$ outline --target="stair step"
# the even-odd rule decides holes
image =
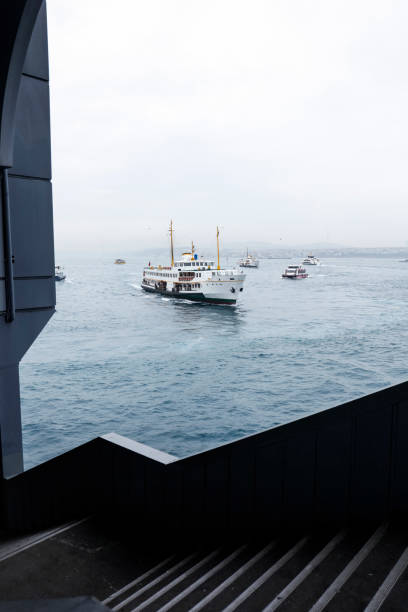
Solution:
[[[328,542],[305,566],[275,597],[269,604],[264,607],[263,612],[273,612],[281,606],[290,596],[310,575],[320,564],[325,562],[326,559],[335,549],[346,536],[346,530],[342,530],[332,538]]]
[[[259,598],[265,595],[265,591],[262,587],[273,577],[275,578],[274,584],[277,585],[276,574],[284,567],[287,573],[287,564],[297,557],[308,541],[308,537],[306,535],[288,550],[243,591],[224,609],[224,612],[233,612],[238,609],[262,609],[262,605]]]
[[[408,543],[406,539],[401,539],[401,535],[391,531],[387,531],[382,539],[360,565],[356,569],[352,575],[333,599],[332,604],[334,608],[342,609],[352,611],[360,611],[367,606],[401,556]]]
[[[323,562],[317,565],[304,581],[299,584],[295,590],[291,592],[278,608],[278,612],[308,612],[317,601],[322,594],[326,591],[351,560],[358,552],[367,540],[372,534],[372,530],[363,531],[360,529],[348,531],[343,539],[337,544],[329,555],[325,558]]]
[[[239,579],[242,576],[271,552],[276,546],[276,542],[271,542],[262,548],[253,550],[247,549],[247,555],[238,562],[235,563],[235,567],[231,567],[229,572],[226,571],[222,572],[213,579],[208,581],[202,589],[196,592],[194,602],[191,597],[186,603],[191,607],[185,608],[191,612],[198,612],[203,609],[209,610],[212,609],[215,600],[230,587],[234,585]]]
[[[310,612],[321,612],[326,609],[329,604],[334,598],[340,589],[342,589],[345,584],[361,564],[382,539],[384,536],[388,527],[388,524],[384,524],[379,527],[361,547],[358,551],[322,594],[310,610]]]
[[[201,609],[205,612],[224,610],[248,589],[256,589],[255,581],[256,581],[273,567],[275,572],[285,563],[280,560],[301,541],[303,546],[302,538],[297,537],[290,540],[286,537],[284,542],[278,541],[259,548],[251,553],[239,568],[222,582],[217,585],[214,593],[210,592],[210,585],[207,585],[207,594],[204,600],[200,601],[192,608],[191,612],[196,612]]]

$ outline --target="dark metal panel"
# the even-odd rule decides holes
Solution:
[[[44,0],[37,18],[33,31],[27,53],[23,69],[23,73],[37,77],[45,80],[49,80],[48,47],[47,24],[46,4]]]
[[[165,472],[165,481],[164,502],[166,510],[163,517],[163,522],[168,532],[180,532],[184,525],[184,518],[182,514],[183,484],[183,473],[182,466],[176,463],[169,465]]]
[[[271,444],[257,449],[256,454],[255,483],[255,513],[253,521],[257,528],[273,531],[277,529],[283,518],[283,497],[285,456],[286,446],[283,442],[278,444]]]
[[[4,246],[5,248],[4,241],[4,233],[3,220],[3,216],[4,215],[0,214],[0,266],[0,278],[4,278],[5,276],[5,268],[4,255],[5,251]]]
[[[188,532],[195,532],[200,529],[203,521],[204,507],[205,471],[205,467],[204,463],[193,458],[191,461],[186,461],[182,463],[183,471],[183,515],[185,523],[184,529]]]
[[[4,280],[0,280],[0,313],[5,312],[6,308],[6,301],[5,286],[5,282]]]
[[[164,486],[165,478],[163,465],[159,465],[152,460],[146,459],[145,462],[145,498],[146,524],[151,525],[149,526],[155,525],[158,530],[160,527],[161,515],[164,510],[165,513],[164,504]]]
[[[98,464],[100,440],[96,439],[85,444],[3,482],[7,497],[5,507],[8,528],[23,530],[39,529],[46,526],[72,518],[84,517],[96,511],[101,511],[98,483]],[[13,513],[12,505],[18,513],[17,518]],[[9,493],[11,498],[11,506],[8,497]]]
[[[18,473],[23,470],[22,449],[22,440],[19,385],[19,374],[17,364],[9,367],[0,368],[0,427],[1,467],[3,476],[10,476]]]
[[[229,464],[227,452],[222,452],[216,454],[206,462],[205,475],[205,519],[206,527],[213,532],[220,531],[224,531],[227,525],[229,482]]]
[[[145,459],[124,448],[116,447],[114,449],[112,458],[113,466],[112,508],[116,514],[118,512],[124,516],[131,514],[135,520],[139,520],[143,522],[145,511]]]
[[[371,405],[365,397],[356,408],[353,448],[353,462],[351,484],[351,515],[359,520],[369,516],[373,519],[380,519],[385,516],[388,511],[391,457],[392,406],[378,405],[375,398]]]
[[[55,307],[55,282],[54,277],[50,278],[41,278],[33,279],[15,280],[16,308],[19,309],[28,309],[50,307]]]
[[[12,323],[15,318],[15,294],[13,270],[13,249],[11,231],[11,216],[9,190],[8,170],[4,168],[0,170],[1,178],[1,213],[3,221],[3,244],[4,266],[5,285],[6,307],[5,319],[7,323]]]
[[[394,423],[395,441],[393,451],[392,494],[392,505],[393,511],[399,514],[404,514],[408,512],[408,398],[402,398],[395,407],[395,418]]]
[[[351,468],[352,430],[352,421],[350,416],[345,415],[339,417],[329,426],[320,429],[317,435],[316,458],[316,487],[315,498],[316,520],[326,522],[330,516],[330,522],[340,523],[346,519],[348,510]]]
[[[113,506],[120,512],[124,511],[129,503],[129,458],[126,452],[126,450],[119,447],[114,449],[112,458],[113,468],[113,477],[112,500]]]
[[[50,182],[41,180],[31,180],[22,178],[10,177],[9,184],[10,194],[12,241],[15,260],[14,265],[14,277],[49,276],[54,276],[53,216],[52,211],[52,188]]]
[[[3,479],[2,484],[2,515],[3,527],[14,531],[22,530],[24,523],[24,510],[22,502],[22,483],[18,480],[14,478],[8,479],[10,480]]]
[[[26,76],[22,76],[19,94],[17,102],[15,132],[14,162],[11,174],[47,179],[51,179],[51,151],[50,128],[49,88],[47,82],[39,80]]]
[[[14,0],[7,2],[3,2],[1,7],[0,32],[0,167],[13,167],[13,156],[16,104],[20,85],[21,75],[33,29],[43,0]]]
[[[252,445],[244,444],[231,449],[230,457],[230,489],[229,493],[230,499],[229,513],[230,519],[230,523],[232,530],[236,531],[244,529],[251,523],[251,517],[253,516],[255,493],[255,460],[254,449]]]
[[[305,521],[309,521],[312,514],[314,502],[315,464],[316,442],[316,433],[313,427],[309,427],[301,434],[293,435],[287,440],[285,479],[284,487],[285,519],[291,521],[297,517],[298,522]]]
[[[128,460],[127,472],[128,482],[128,491],[127,495],[129,504],[129,508],[133,515],[134,516],[143,516],[146,511],[146,485],[145,481],[146,475],[146,471],[145,467],[146,461],[143,457],[136,456],[130,451],[126,451],[126,456]]]
[[[40,310],[28,312],[17,312],[15,320],[13,324],[6,324],[4,316],[0,316],[0,367],[15,364],[20,361],[29,347],[44,327],[54,313],[54,308],[46,310]]]

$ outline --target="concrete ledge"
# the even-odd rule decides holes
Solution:
[[[100,436],[101,439],[112,443],[116,445],[134,452],[142,456],[153,460],[165,465],[178,460],[178,457],[166,453],[128,438],[112,432],[102,436]]]

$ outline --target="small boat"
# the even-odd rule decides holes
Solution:
[[[118,258],[119,259],[117,259],[113,262],[116,264],[124,264],[127,262],[123,259]]]
[[[62,266],[55,266],[55,281],[62,281],[66,279],[66,275],[65,274]]]
[[[320,265],[320,260],[312,255],[308,255],[303,261],[303,265]]]
[[[222,269],[220,265],[219,244],[219,231],[217,226],[217,243],[218,259],[217,264],[209,258],[197,256],[193,242],[191,251],[183,253],[175,262],[173,247],[173,226],[172,221],[170,225],[171,247],[171,260],[169,266],[154,266],[150,264],[144,268],[141,286],[144,291],[175,298],[182,298],[187,300],[217,304],[235,304],[239,295],[243,290],[245,275],[236,268]]]
[[[282,278],[294,279],[294,280],[307,278],[308,274],[305,269],[300,265],[291,265],[286,268],[284,273],[282,274]]]
[[[242,258],[238,263],[239,267],[254,268],[258,268],[259,266],[259,260],[257,259],[252,255],[248,253],[248,248],[247,251],[246,257]]]

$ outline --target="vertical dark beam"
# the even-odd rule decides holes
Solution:
[[[0,457],[2,473],[2,477],[9,477],[17,474],[23,471],[23,452],[20,403],[19,374],[18,364],[3,368],[0,368]]]
[[[54,312],[55,299],[51,172],[47,28],[45,0],[6,0],[1,2],[0,33],[0,285],[1,292],[0,317],[0,466],[4,479],[23,471],[23,453],[18,363]],[[18,508],[8,505],[10,511],[17,512]],[[3,493],[7,497],[7,487]]]
[[[6,303],[6,322],[10,323],[14,321],[15,315],[14,279],[13,274],[13,257],[11,231],[10,210],[9,190],[8,179],[8,171],[4,167],[1,171],[1,196],[3,227],[3,239],[4,249],[5,279]]]

